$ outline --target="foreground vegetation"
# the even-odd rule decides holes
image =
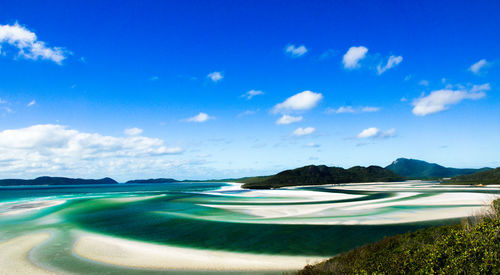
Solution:
[[[391,171],[378,166],[373,166],[365,167],[357,166],[347,169],[336,167],[328,167],[324,165],[315,166],[315,164],[303,167],[284,171],[273,176],[254,178],[243,185],[244,188],[259,189],[269,189],[289,186],[306,185],[316,185],[331,184],[365,182],[386,182],[402,180],[402,177]]]
[[[454,177],[449,180],[442,182],[448,184],[458,184],[477,185],[500,184],[500,168],[490,170],[481,172],[469,175],[463,175]]]
[[[472,217],[465,220],[460,224],[423,229],[417,231],[385,238],[378,242],[364,246],[336,256],[315,265],[309,265],[296,274],[302,275],[317,274],[452,274],[500,274],[500,200],[496,200],[492,204],[491,210],[482,216]]]

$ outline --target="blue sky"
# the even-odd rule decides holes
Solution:
[[[397,157],[411,157],[456,167],[500,166],[500,99],[498,85],[500,73],[498,51],[500,27],[500,4],[494,1],[418,1],[385,1],[381,4],[373,1],[191,1],[122,1],[118,4],[100,1],[0,1],[0,177],[32,177],[42,175],[93,177],[111,176],[121,180],[146,177],[219,178],[268,174],[309,164],[323,164],[347,167],[355,165],[387,165]]]

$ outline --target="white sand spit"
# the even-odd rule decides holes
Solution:
[[[55,206],[62,204],[66,202],[65,200],[47,200],[45,201],[36,201],[16,203],[5,203],[0,206],[0,216],[14,215],[18,215],[33,211]]]
[[[276,271],[297,270],[309,263],[316,263],[326,258],[299,256],[283,256],[228,252],[222,251],[194,249],[177,247],[165,245],[159,245],[94,234],[83,234],[77,241],[74,246],[73,250],[75,254],[93,261],[121,266],[150,269],[209,271]]]
[[[35,274],[33,275],[44,274],[57,274],[46,270],[45,270],[31,263],[29,259],[29,252],[36,246],[50,238],[50,233],[36,233],[14,238],[0,243],[0,274],[4,275]]]

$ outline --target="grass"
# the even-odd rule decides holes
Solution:
[[[296,273],[300,275],[319,274],[500,274],[500,200],[495,200],[489,210],[480,215],[465,219],[459,224],[429,228],[385,238],[378,242],[366,245],[338,255],[318,264],[308,266]]]

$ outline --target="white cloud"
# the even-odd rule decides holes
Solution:
[[[401,56],[397,56],[391,55],[388,60],[385,66],[383,67],[380,65],[377,66],[377,70],[379,75],[381,74],[387,70],[392,68],[396,66],[402,62],[403,61],[403,57]]]
[[[332,114],[349,113],[353,113],[356,111],[351,107],[353,106],[342,106],[336,109],[332,108],[327,108],[326,113]]]
[[[212,117],[205,113],[201,112],[199,114],[193,117],[187,119],[184,121],[191,122],[195,122],[199,123],[204,122],[210,119],[215,119],[215,117]]]
[[[449,108],[450,105],[454,105],[459,103],[463,100],[467,99],[476,100],[482,98],[487,94],[483,92],[490,89],[489,84],[484,84],[482,85],[474,85],[471,89],[467,90],[464,89],[460,90],[443,89],[434,91],[432,91],[429,95],[418,98],[413,101],[413,107],[412,113],[418,116],[423,116],[443,111]]]
[[[301,128],[302,127],[298,128],[292,133],[295,136],[303,136],[311,134],[315,131],[315,128],[311,127]]]
[[[156,81],[159,80],[159,77],[157,76],[153,76],[149,79],[152,81]]]
[[[244,97],[249,100],[253,98],[255,96],[265,94],[262,91],[258,90],[251,90],[247,92],[240,97]]]
[[[380,111],[380,108],[379,107],[365,106],[367,107],[363,107],[361,111],[364,112],[375,112]]]
[[[68,52],[64,49],[60,47],[47,47],[45,42],[38,40],[35,33],[16,23],[13,25],[0,25],[0,50],[2,50],[1,45],[7,44],[18,49],[18,56],[28,59],[37,60],[39,59],[50,60],[60,65],[64,59],[66,59]]]
[[[210,73],[207,76],[210,80],[214,82],[218,82],[222,80],[224,77],[221,72],[216,72],[218,71]]]
[[[481,69],[488,65],[489,63],[484,59],[482,59],[480,60],[469,67],[469,71],[473,72],[475,74],[480,74]]]
[[[487,91],[491,89],[491,87],[489,83],[484,83],[486,84],[477,85],[473,85],[471,89],[470,90],[471,93],[479,92],[483,91]]]
[[[149,169],[165,167],[168,161],[165,155],[182,153],[181,147],[167,147],[161,139],[138,136],[120,137],[106,136],[95,133],[87,133],[71,129],[61,125],[45,124],[47,125],[36,125],[25,128],[0,131],[0,175],[20,175],[25,178],[29,175],[74,175],[76,174],[89,176],[128,172],[135,169]]]
[[[303,45],[301,45],[297,47],[296,46],[292,44],[285,47],[285,53],[286,53],[293,57],[299,57],[304,55],[308,51],[306,47]]]
[[[301,121],[303,120],[303,117],[301,116],[293,116],[287,115],[285,114],[276,121],[276,124],[280,125],[281,124],[289,124]]]
[[[363,130],[356,136],[359,138],[386,138],[395,136],[396,131],[394,130],[396,129],[391,129],[384,131],[374,127],[369,128]]]
[[[315,93],[311,91],[305,91],[294,95],[286,99],[285,101],[274,106],[273,112],[287,111],[288,110],[299,111],[308,110],[315,107],[323,97],[321,93]]]
[[[133,127],[135,128],[128,128],[124,130],[124,133],[129,136],[135,136],[139,135],[143,133],[143,130],[139,128]]]
[[[341,107],[334,109],[336,108],[327,108],[325,112],[328,114],[332,114],[351,113],[370,112],[376,112],[380,110],[380,108],[378,107],[374,107],[370,106],[360,107],[356,108],[356,109],[351,106],[341,106]]]
[[[359,133],[357,137],[360,138],[365,138],[374,137],[380,133],[380,130],[378,128],[372,127],[370,128],[364,129],[363,131]]]
[[[34,100],[30,101],[27,105],[27,107],[31,107],[35,105],[37,103],[35,102],[37,101]]]
[[[354,46],[349,48],[349,49],[343,57],[343,60],[344,68],[349,69],[354,69],[360,67],[359,62],[361,60],[365,58],[368,51],[369,50],[365,47],[363,46],[355,47]]]

